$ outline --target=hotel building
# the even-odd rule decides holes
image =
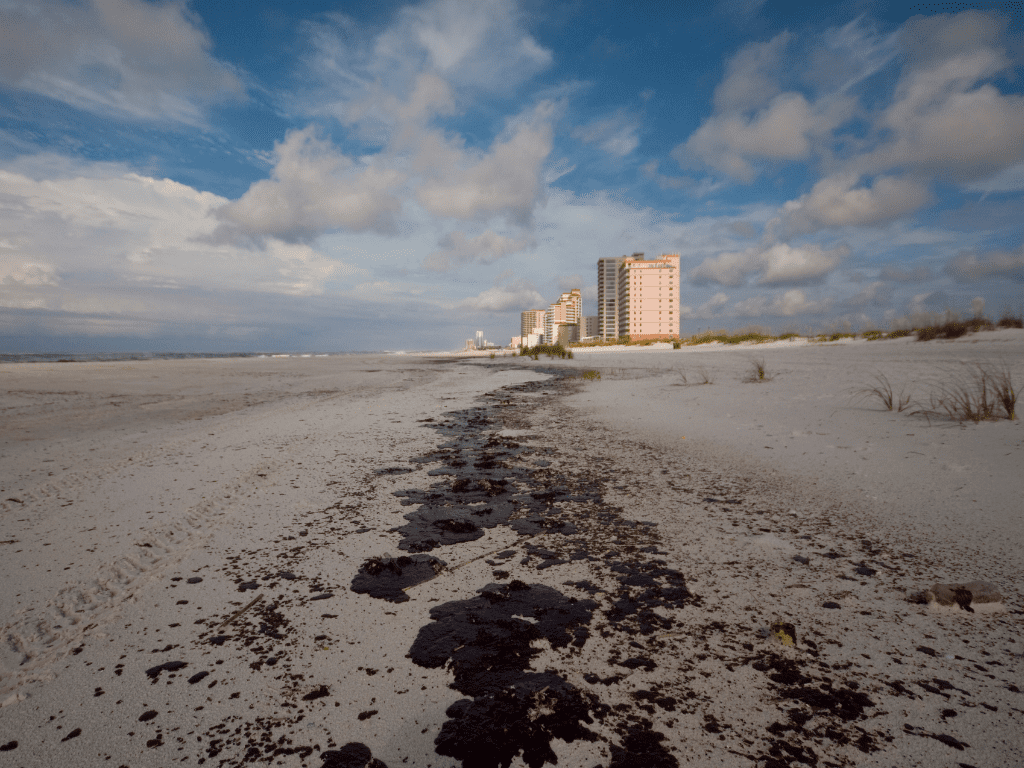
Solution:
[[[613,339],[618,336],[619,316],[618,298],[619,294],[619,269],[626,256],[611,258],[602,258],[598,260],[598,331],[596,335],[604,339]],[[643,254],[633,254],[634,258],[638,257],[642,258]]]
[[[616,336],[628,336],[632,341],[674,337],[678,339],[680,331],[679,300],[680,282],[680,256],[676,254],[665,254],[656,259],[645,260],[642,253],[621,258],[617,274],[618,291],[617,298],[618,320]],[[603,268],[602,262],[612,260],[600,259],[599,270]],[[599,271],[599,295],[601,273]]]
[[[528,310],[521,313],[521,336],[525,339],[528,335],[543,333],[544,322],[545,318],[545,310]]]
[[[582,300],[581,289],[577,288],[561,294],[558,301],[550,305],[544,314],[544,331],[545,343],[556,343],[559,339],[559,327],[566,325],[577,325],[577,331],[574,335],[578,341],[578,331],[582,310]]]

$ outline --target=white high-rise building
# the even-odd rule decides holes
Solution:
[[[484,349],[484,336],[482,331],[478,330],[475,335],[475,343],[477,349]]]

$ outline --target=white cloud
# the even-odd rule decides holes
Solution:
[[[65,178],[37,180],[10,171],[0,171],[0,283],[0,295],[9,306],[11,301],[70,312],[82,307],[104,307],[110,311],[122,311],[140,296],[151,296],[138,306],[143,315],[163,305],[176,306],[179,319],[193,314],[196,291],[202,291],[213,304],[222,292],[250,292],[299,296],[322,294],[329,279],[360,272],[359,268],[326,258],[310,247],[267,238],[258,248],[211,243],[209,236],[218,222],[209,214],[227,202],[224,198],[165,179],[156,179],[132,173],[105,177],[98,173]],[[169,292],[178,299],[154,300]]]
[[[893,136],[857,163],[867,169],[909,168],[941,178],[960,182],[980,180],[1024,159],[1024,97],[1003,94],[987,80],[1013,68],[1002,46],[1002,21],[998,15],[967,11],[953,16],[917,17],[906,24],[901,35],[908,61],[898,84],[894,100],[878,117],[878,129]]]
[[[0,285],[13,286],[54,286],[58,284],[59,278],[53,265],[16,252],[12,253],[12,249],[8,249],[0,242]]]
[[[574,128],[572,132],[572,137],[587,143],[594,144],[607,153],[617,157],[623,157],[633,152],[639,144],[638,132],[639,128],[639,121],[636,116],[621,110],[615,114],[608,117],[593,121],[585,125]]]
[[[842,260],[849,255],[849,248],[845,246],[827,250],[816,244],[794,246],[784,243],[776,243],[767,247],[755,246],[739,252],[726,252],[704,259],[688,276],[693,285],[716,283],[728,286],[739,286],[744,284],[751,275],[761,273],[757,283],[766,286],[800,285],[820,282],[838,267]]]
[[[0,5],[0,80],[10,86],[41,94],[88,111],[146,120],[167,120],[192,125],[204,125],[206,107],[223,100],[243,98],[245,89],[235,69],[211,55],[212,43],[184,2],[153,3],[142,0],[88,0],[84,2],[14,0]]]
[[[364,135],[387,145],[403,121],[424,122],[436,113],[450,113],[458,102],[477,93],[508,93],[550,65],[553,57],[527,30],[523,16],[514,0],[483,0],[469,4],[455,0],[436,0],[401,8],[382,32],[363,28],[341,14],[330,14],[324,22],[305,25],[311,48],[304,59],[313,87],[293,98],[293,108],[308,114],[331,114],[345,124],[359,126]]]
[[[774,97],[766,107],[752,114],[730,112],[713,115],[684,142],[672,150],[672,157],[684,167],[691,165],[693,159],[746,183],[753,181],[758,171],[751,161],[760,158],[776,161],[809,159],[816,142],[828,139],[832,130],[847,120],[852,112],[852,104],[843,98],[820,104],[811,104],[801,93],[787,92]]]
[[[963,253],[952,259],[945,266],[945,272],[959,282],[968,283],[989,279],[1006,279],[1024,283],[1024,245],[1015,251],[993,250],[981,254]]]
[[[855,174],[840,174],[819,180],[809,193],[795,200],[785,203],[781,211],[785,229],[790,232],[813,232],[820,229],[850,226],[869,226],[891,221],[921,208],[932,199],[926,184],[917,180],[905,177],[880,176],[875,179],[871,186],[853,187],[859,180]]]
[[[529,282],[521,280],[506,286],[495,286],[485,290],[476,296],[468,298],[459,303],[459,308],[471,310],[498,313],[509,312],[519,312],[530,307],[547,306],[545,300]]]
[[[436,215],[466,220],[485,220],[495,216],[502,216],[510,223],[525,226],[531,223],[534,206],[543,198],[544,190],[541,175],[543,163],[551,152],[553,133],[550,120],[552,105],[542,104],[525,117],[514,122],[505,136],[497,138],[487,153],[463,149],[460,142],[447,139],[437,132],[423,137],[413,167],[425,177],[416,192],[417,200],[427,211]]]
[[[522,250],[530,246],[532,241],[528,238],[511,238],[496,233],[489,229],[479,235],[471,238],[461,231],[448,232],[438,243],[442,250],[431,253],[423,262],[423,268],[430,271],[446,272],[457,265],[471,263],[490,264],[504,257]]]
[[[749,44],[736,53],[727,65],[725,77],[715,90],[714,103],[716,110],[721,113],[740,113],[763,108],[781,91],[778,79],[784,51],[791,38],[789,32],[784,32],[767,42]]]
[[[777,316],[790,317],[801,314],[822,314],[830,308],[831,304],[828,300],[817,301],[808,299],[804,292],[798,289],[792,289],[773,296],[758,295],[737,303],[732,307],[736,315],[742,317]]]
[[[797,247],[782,243],[771,246],[761,257],[765,268],[762,276],[758,281],[758,285],[787,285],[804,284],[820,282],[838,267],[842,260],[849,256],[850,250],[847,246],[841,246],[827,251],[815,243]]]
[[[227,236],[236,231],[246,235],[275,237],[290,241],[310,238],[333,229],[389,231],[394,228],[395,217],[401,207],[400,201],[391,191],[406,180],[398,171],[369,164],[360,167],[333,147],[329,141],[318,138],[315,127],[311,126],[303,130],[289,132],[284,141],[275,145],[275,165],[270,179],[255,182],[241,198],[222,207],[216,214],[224,223],[217,236]]]

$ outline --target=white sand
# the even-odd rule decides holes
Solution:
[[[810,733],[826,714],[781,737],[832,762],[862,765],[1011,765],[1024,761],[1023,687],[1020,589],[1022,574],[1021,421],[960,424],[883,411],[873,402],[852,403],[844,389],[864,384],[876,368],[924,399],[929,381],[968,360],[1007,362],[1024,383],[1024,333],[1003,331],[952,342],[886,342],[579,354],[573,361],[480,358],[440,363],[408,356],[3,366],[0,370],[0,562],[5,588],[0,595],[0,729],[1,765],[111,765],[240,764],[255,743],[274,765],[320,765],[317,751],[357,740],[388,765],[459,765],[433,751],[448,706],[460,697],[447,670],[418,667],[406,656],[434,606],[470,597],[495,578],[486,558],[411,590],[412,601],[394,605],[347,589],[364,559],[396,550],[404,512],[391,490],[428,487],[435,464],[409,465],[408,458],[434,450],[445,438],[419,420],[486,403],[476,398],[506,385],[547,378],[533,367],[600,369],[603,379],[511,396],[497,431],[545,453],[553,477],[592,478],[626,518],[655,522],[667,566],[678,569],[702,604],[660,612],[678,622],[670,633],[633,638],[657,668],[632,670],[608,663],[631,639],[606,619],[612,595],[603,595],[583,649],[543,649],[532,668],[549,668],[602,702],[650,720],[680,764],[750,765],[776,748],[769,727],[794,706],[750,659],[770,653],[799,662],[814,678],[856,683],[875,703],[861,719],[835,720],[843,739],[870,733],[873,752]],[[500,525],[478,541],[433,550],[452,566],[511,545],[520,553],[503,565],[516,578],[587,598],[566,580],[617,588],[606,564],[583,560],[536,571],[536,561],[522,565],[523,537]],[[905,596],[938,581],[994,581],[1005,595],[1001,607],[975,613],[910,604]],[[259,605],[278,603],[286,640],[212,646],[198,637],[262,593],[264,601],[223,631],[259,630]],[[594,724],[598,742],[553,743],[560,765],[608,765],[611,745],[622,744],[623,713]],[[585,504],[569,504],[585,536],[598,547],[604,530]],[[796,624],[795,650],[763,635],[777,618]],[[740,382],[752,356],[763,357],[774,380],[754,385]],[[319,747],[311,756],[267,753],[265,738]],[[679,703],[642,710],[633,693],[656,688]],[[705,366],[714,385],[680,386],[679,366],[688,375]],[[144,670],[179,658],[189,666],[150,681]],[[236,585],[284,569],[301,578],[262,580],[251,592]],[[610,686],[585,682],[589,674],[626,676]],[[556,550],[566,538],[546,534],[532,541]],[[335,595],[310,603],[314,581]],[[311,701],[301,698],[324,683],[331,694]],[[377,469],[411,467],[409,474],[377,476]],[[185,681],[200,670],[211,674],[196,685]],[[852,570],[860,565],[878,571],[868,578]],[[960,751],[935,735],[971,745]]]

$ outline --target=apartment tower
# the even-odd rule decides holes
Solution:
[[[545,316],[545,310],[528,310],[521,313],[521,334],[524,339],[531,334],[543,332],[536,329],[543,329]]]
[[[618,289],[618,313],[617,336],[627,336],[632,340],[646,340],[664,338],[678,338],[680,333],[679,301],[680,281],[680,256],[676,254],[665,254],[656,259],[645,260],[642,253],[621,259],[617,275]]]
[[[619,313],[618,305],[619,285],[619,269],[624,259],[629,257],[602,258],[598,260],[598,335],[603,339],[615,339],[618,335]],[[633,254],[633,258],[642,258],[643,254]]]
[[[558,332],[559,326],[568,325],[579,325],[582,311],[582,300],[581,289],[577,288],[561,294],[558,301],[550,305],[544,314],[544,328],[545,342],[551,344],[558,340]]]

